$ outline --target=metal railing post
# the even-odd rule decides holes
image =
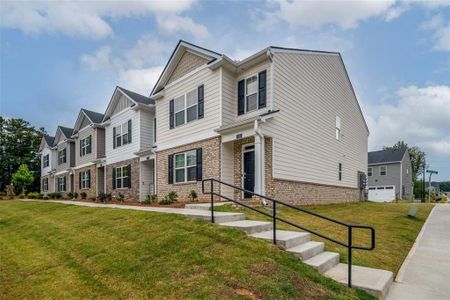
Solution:
[[[277,245],[276,238],[276,203],[277,202],[273,201],[273,212],[272,216],[273,220],[273,244]]]
[[[350,225],[348,228],[348,287],[351,288],[352,286],[352,228]]]
[[[211,210],[211,219],[212,223],[215,223],[214,214],[214,204],[213,200],[214,194],[213,196],[214,187],[214,183],[212,178],[210,181],[210,194]]]

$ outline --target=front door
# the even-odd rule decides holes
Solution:
[[[244,179],[243,188],[246,190],[254,192],[255,178],[255,157],[254,150],[250,151],[245,151],[243,155],[243,175]],[[244,192],[244,198],[251,198],[253,194],[246,192]]]

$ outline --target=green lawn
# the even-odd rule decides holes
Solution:
[[[381,203],[364,202],[360,203],[328,205],[320,206],[308,206],[304,208],[338,220],[356,224],[373,226],[376,231],[376,248],[372,251],[353,250],[353,264],[389,270],[396,274],[412,246],[415,240],[432,208],[432,204],[414,204],[418,207],[416,218],[408,218],[407,214],[412,204],[402,203]],[[334,225],[330,222],[311,217],[304,213],[284,208],[280,210],[279,216],[295,223],[328,235],[343,242],[347,242],[347,231],[344,227]],[[347,249],[331,242],[312,236],[314,240],[326,242],[326,250],[341,253],[341,261],[347,262]],[[370,245],[370,239],[367,231],[357,230],[354,234],[354,244],[363,245]],[[248,209],[238,211],[245,212],[249,219],[265,220],[262,216]],[[279,222],[279,229],[294,229],[288,225]],[[224,211],[237,210],[227,206],[223,206],[216,209]]]
[[[231,229],[221,228],[205,221],[186,219],[180,216],[128,210],[89,208],[51,203],[0,201],[0,299],[21,299],[112,298],[116,299],[159,298],[181,299],[186,298],[226,299],[230,298],[301,299],[373,299],[362,291],[352,290],[320,275],[293,256],[267,243],[246,237],[244,233]]]

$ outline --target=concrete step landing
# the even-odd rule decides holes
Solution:
[[[256,221],[246,220],[242,220],[240,221],[228,222],[219,224],[222,226],[225,226],[230,227],[241,230],[247,233],[248,234],[252,234],[259,233],[265,231],[270,231],[273,227],[272,223],[268,222]]]
[[[381,299],[385,298],[393,280],[393,273],[389,271],[365,267],[358,266],[352,265],[352,286],[364,290],[370,294],[377,297]],[[348,265],[346,264],[340,263],[335,266],[324,273],[324,275],[333,279],[338,282],[343,284],[347,284],[348,278]]]
[[[324,243],[322,242],[310,241],[291,248],[285,250],[293,254],[302,260],[306,260],[323,252],[324,250]]]
[[[310,240],[310,233],[292,231],[276,230],[276,239],[277,245],[284,249],[288,249],[307,242]],[[266,231],[258,233],[252,234],[250,236],[261,239],[271,242],[273,241],[273,230],[269,230],[271,231]]]
[[[323,252],[311,258],[304,261],[305,264],[309,265],[321,273],[323,273],[327,271],[338,264],[339,262],[339,254],[334,252]]]
[[[212,204],[204,202],[206,203],[196,203],[186,204],[185,207],[187,209],[191,209],[206,210],[210,210]],[[232,203],[228,201],[223,201],[225,202],[214,202],[214,207],[219,206],[228,205],[232,204]]]

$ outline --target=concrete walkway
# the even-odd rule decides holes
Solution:
[[[124,209],[153,212],[177,214],[192,218],[207,220],[211,220],[211,212],[207,210],[203,209],[176,208],[164,207],[136,206],[132,205],[110,204],[106,204],[91,202],[72,201],[66,200],[37,200],[25,199],[19,201],[32,202],[48,202],[80,206],[90,207],[111,208]],[[245,215],[241,213],[221,212],[214,212],[215,221],[218,223],[245,220]]]
[[[450,299],[450,204],[441,204],[436,206],[431,213],[411,250],[401,268],[397,276],[396,281],[391,287],[387,299],[393,300],[434,299],[432,300],[444,299]]]

